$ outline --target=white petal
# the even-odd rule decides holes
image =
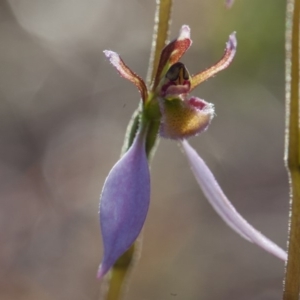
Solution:
[[[187,25],[183,25],[180,30],[178,40],[181,40],[190,39],[190,27]]]
[[[225,195],[209,168],[197,153],[189,144],[186,140],[182,140],[181,144],[196,179],[207,199],[223,220],[234,230],[247,240],[256,244],[268,252],[285,261],[287,260],[287,253],[277,245],[254,228],[239,214]]]

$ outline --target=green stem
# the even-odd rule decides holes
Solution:
[[[287,14],[287,41],[286,86],[286,134],[285,159],[290,181],[290,201],[291,205],[290,212],[289,240],[288,245],[288,260],[286,266],[285,283],[283,297],[284,300],[298,300],[300,291],[300,169],[299,124],[299,36],[300,6],[300,0],[289,0]]]
[[[167,42],[169,33],[169,27],[171,18],[172,0],[157,0],[156,3],[157,3],[155,16],[155,20],[154,31],[152,41],[150,57],[146,83],[149,89],[153,80],[155,76],[158,66],[159,62],[160,54]]]
[[[161,52],[166,43],[168,35],[172,4],[172,0],[157,0],[154,31],[151,52],[147,78],[147,86],[149,88],[154,78],[158,65]],[[138,246],[136,241],[117,261],[109,273],[108,286],[108,290],[105,299],[108,300],[116,300],[121,299],[123,287],[126,280],[126,276],[136,259],[136,254]],[[128,150],[132,143],[139,126],[142,110],[140,106],[134,113],[128,125],[122,150],[122,155]],[[159,122],[156,120],[149,120],[147,125],[146,150],[148,161],[157,143],[157,134],[159,126]]]

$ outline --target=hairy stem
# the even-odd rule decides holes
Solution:
[[[287,52],[286,67],[286,133],[285,156],[285,161],[289,176],[290,188],[290,219],[289,230],[288,253],[288,258],[286,266],[285,283],[283,297],[284,300],[298,300],[300,289],[300,169],[299,160],[300,156],[299,137],[299,42],[300,0],[288,0],[287,7],[287,19],[286,48]]]
[[[157,6],[156,5],[155,22],[153,36],[152,41],[150,57],[146,83],[149,89],[155,76],[158,66],[159,62],[160,54],[166,43],[168,39],[169,33],[169,27],[171,18],[172,0],[156,0]]]
[[[155,23],[152,43],[150,60],[148,69],[147,84],[148,88],[149,88],[157,70],[160,54],[167,41],[171,14],[172,0],[157,0],[156,3]],[[108,281],[108,290],[105,299],[108,300],[116,300],[121,299],[123,289],[126,276],[132,265],[136,260],[137,256],[136,254],[138,246],[137,247],[136,242],[129,248],[117,261],[110,272],[110,277]],[[128,150],[132,143],[139,126],[141,107],[139,107],[134,113],[128,126],[122,151],[122,155]],[[150,121],[148,125],[149,127],[146,139],[146,150],[148,159],[156,143],[156,138],[159,124],[155,121]]]

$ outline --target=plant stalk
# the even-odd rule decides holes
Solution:
[[[161,52],[167,42],[171,15],[172,0],[157,0],[156,5],[155,22],[150,58],[147,75],[147,85],[149,89],[152,82],[155,76],[158,65]],[[140,247],[141,239],[138,240],[118,259],[107,276],[109,276],[107,283],[108,286],[105,298],[107,300],[117,300],[121,299],[128,272],[132,267],[133,263],[135,263],[138,258],[137,252]],[[126,132],[124,144],[122,150],[122,155],[128,150],[132,143],[139,126],[139,122],[141,115],[141,106],[134,112]],[[158,129],[158,125],[156,121],[151,121],[146,139],[146,150],[148,159],[149,161],[150,154],[156,144],[156,138]]]
[[[290,189],[290,215],[288,249],[288,259],[286,264],[286,268],[283,297],[283,300],[298,300],[300,291],[300,173],[299,118],[299,32],[300,10],[300,0],[287,0],[286,47],[287,54],[286,63],[286,129],[285,152],[285,161],[289,177]]]

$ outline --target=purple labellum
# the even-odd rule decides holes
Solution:
[[[113,265],[120,256],[131,246],[138,236],[145,221],[149,205],[150,195],[150,177],[144,142],[144,133],[139,132],[136,137],[134,142],[131,147],[115,165],[110,172],[105,182],[100,199],[100,220],[104,250],[104,256],[97,275],[99,279],[103,277]]]

